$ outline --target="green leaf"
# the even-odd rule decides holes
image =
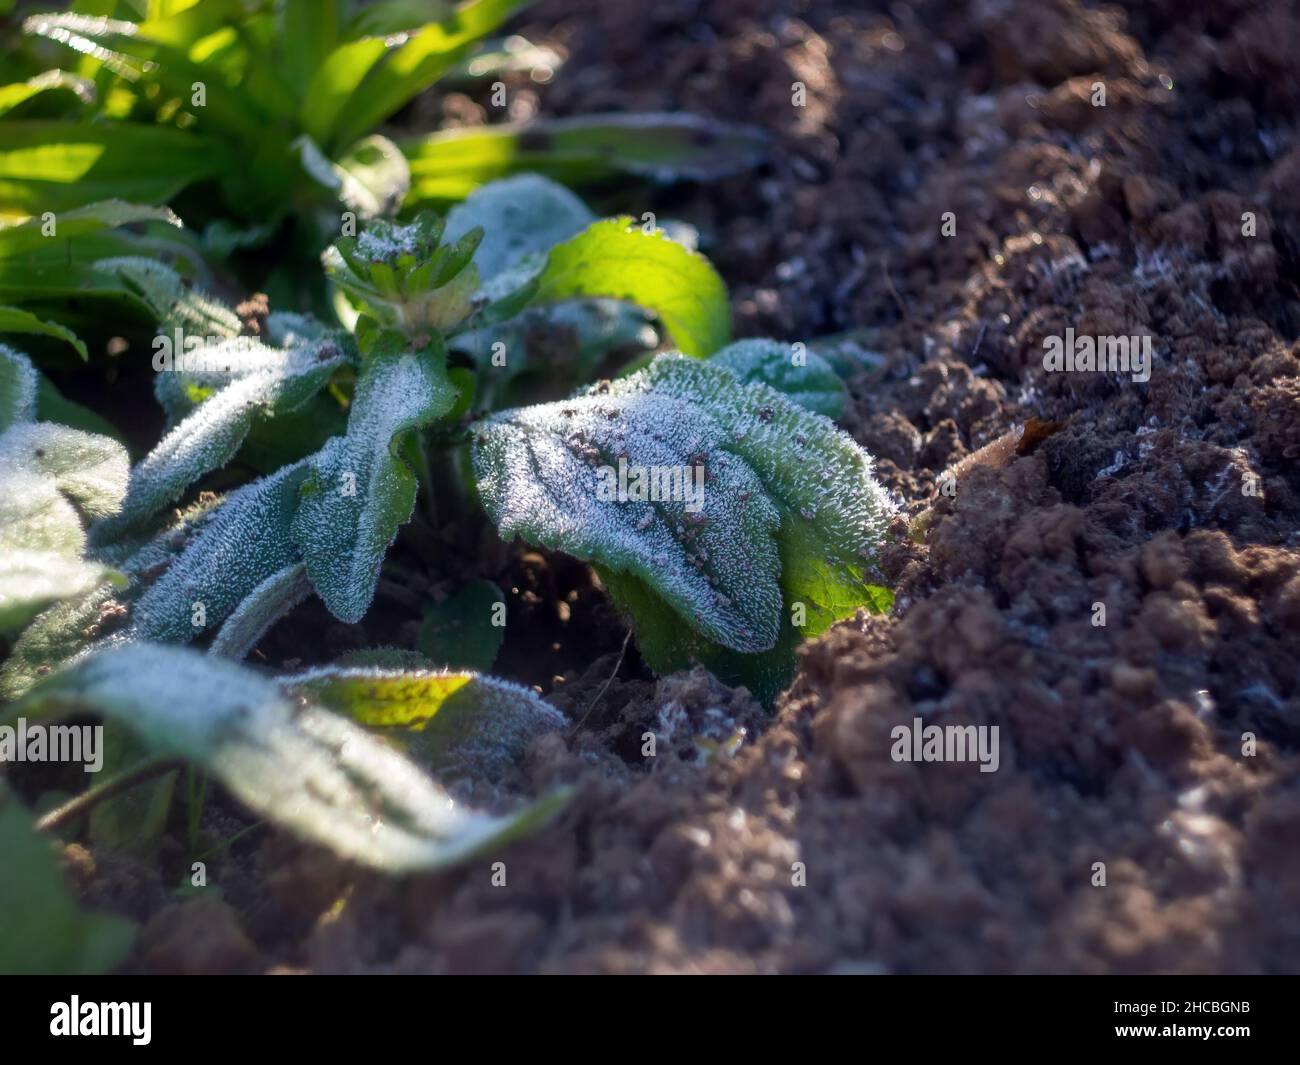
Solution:
[[[426,606],[423,620],[416,642],[417,649],[439,667],[483,671],[490,669],[498,654],[504,637],[504,625],[494,623],[494,615],[504,604],[501,590],[490,581],[479,579],[464,584],[440,603],[431,603]]]
[[[51,69],[22,82],[0,86],[0,117],[32,100],[51,92],[68,92],[81,103],[91,103],[96,95],[93,82],[63,70]]]
[[[359,142],[336,163],[327,158],[310,138],[304,135],[295,141],[305,172],[317,183],[331,192],[341,204],[364,220],[395,213],[409,189],[409,172],[404,157],[388,139],[376,134]]]
[[[460,200],[484,183],[520,172],[534,172],[570,185],[591,184],[628,174],[662,182],[677,180],[711,181],[749,169],[761,162],[767,153],[767,137],[756,128],[733,126],[679,113],[591,116],[443,131],[398,141],[411,166],[412,188],[407,205]]]
[[[70,344],[78,353],[84,361],[88,361],[88,353],[84,344],[73,331],[56,323],[48,322],[27,311],[12,307],[0,306],[0,333],[9,332],[51,336]]]
[[[195,258],[195,251],[175,216],[167,209],[108,201],[0,228],[0,301],[22,306],[39,317],[55,319],[66,325],[97,325],[106,308],[100,305],[108,301],[111,313],[125,313],[131,318],[148,320],[152,314],[134,287],[116,274],[95,269],[96,262],[127,256],[127,261],[146,262],[153,271],[170,273],[157,258]],[[147,229],[138,235],[115,227],[140,222]]]
[[[445,17],[449,14],[454,6],[453,0],[372,0],[357,10],[348,25],[345,35],[349,38],[365,36],[387,36],[399,33]]]
[[[129,726],[158,755],[183,758],[211,772],[236,798],[254,812],[346,858],[393,874],[421,871],[449,866],[530,830],[565,802],[565,794],[555,793],[513,815],[496,817],[465,809],[400,753],[348,720],[313,705],[297,706],[272,682],[234,664],[194,651],[135,643],[94,653],[33,689],[11,712],[29,717],[92,711]]]
[[[730,332],[730,312],[724,282],[704,257],[679,245],[657,231],[649,234],[626,217],[595,222],[579,235],[552,248],[533,302],[540,303],[586,296],[602,296],[623,299],[656,312],[681,352],[703,358],[727,344]]]
[[[86,914],[75,903],[58,868],[55,843],[40,835],[19,803],[0,782],[0,854],[4,854],[5,872],[0,878],[0,914],[6,915],[4,936],[0,936],[0,973],[7,975],[82,975],[109,972],[124,960],[134,938],[135,927],[124,919]]]
[[[281,10],[282,29],[279,38],[284,49],[285,73],[298,96],[302,98],[316,72],[338,43],[339,5],[333,0],[284,0]]]
[[[25,355],[0,343],[0,434],[14,425],[32,421],[36,416],[38,377],[33,365]]]
[[[431,347],[420,353],[404,352],[391,345],[369,355],[356,391],[345,437],[332,439],[311,462],[311,475],[303,488],[301,504],[293,524],[293,535],[305,561],[312,585],[334,615],[349,624],[360,620],[372,600],[382,560],[400,525],[410,519],[418,485],[411,467],[398,455],[402,437],[410,431],[428,425],[452,409],[457,393],[445,374],[445,352]]]
[[[53,232],[48,231],[47,221],[39,217],[28,219],[18,224],[0,227],[0,259],[11,259],[41,248],[61,247],[60,242],[139,223],[158,222],[179,228],[182,223],[171,210],[165,207],[153,207],[111,199],[55,214]]]
[[[332,145],[334,132],[341,110],[348,99],[353,95],[372,68],[384,57],[390,46],[385,37],[366,37],[345,43],[334,49],[314,73],[307,91],[300,101],[299,122],[306,134],[318,145]]]
[[[896,507],[871,475],[871,458],[828,420],[806,410],[762,382],[743,383],[723,366],[666,355],[635,375],[594,387],[568,401],[503,412],[477,425],[474,437],[474,463],[480,496],[502,533],[593,560],[615,599],[631,612],[643,656],[661,674],[702,660],[753,686],[769,699],[793,671],[795,644],[862,608],[889,609],[890,593],[877,585],[876,556]],[[686,473],[702,468],[703,485]]]
[[[709,360],[711,364],[725,367],[744,382],[759,382],[769,385],[806,409],[833,419],[842,414],[847,392],[843,383],[829,363],[805,344],[788,344],[765,338],[737,341],[718,351]]]
[[[159,23],[143,29],[134,23],[72,14],[34,15],[24,21],[24,32],[49,39],[82,53],[94,55],[135,87],[138,97],[157,106],[176,100],[196,127],[248,143],[257,139],[263,128],[262,123],[276,118],[274,93],[245,91],[228,80],[222,64],[211,61],[201,63],[192,61],[184,50],[151,35],[159,29]],[[203,106],[191,106],[193,87],[199,82],[206,88]]]
[[[369,132],[414,97],[428,88],[446,71],[456,64],[474,44],[527,4],[530,0],[466,0],[444,19],[429,23],[411,33],[404,43],[390,51],[384,63],[375,65],[356,89],[347,95],[329,126],[332,136],[329,142],[336,148],[348,144]]]
[[[566,727],[565,716],[530,690],[509,682],[472,672],[405,671],[370,668],[326,667],[283,679],[287,691],[396,739],[417,761],[437,769],[458,768],[497,777],[523,756],[529,743],[538,736]]]
[[[140,527],[166,505],[180,498],[189,486],[205,474],[226,464],[235,456],[256,419],[269,419],[298,407],[315,395],[345,360],[338,346],[328,339],[285,351],[268,348],[246,337],[247,343],[212,344],[184,356],[214,360],[212,374],[223,377],[222,361],[231,350],[230,365],[237,375],[186,415],[132,471],[130,487],[120,515],[95,531],[98,542],[106,542]],[[237,359],[256,359],[260,368],[240,374]]]
[[[290,525],[297,506],[297,495],[308,470],[305,461],[230,493],[188,532],[188,542],[180,554],[141,596],[132,612],[132,637],[174,643],[185,643],[220,625],[252,597],[260,597],[262,584],[298,562],[298,554],[290,535]],[[225,647],[237,643],[232,633],[226,637]]]
[[[21,217],[68,210],[112,198],[151,204],[166,203],[185,187],[218,174],[229,164],[225,148],[193,133],[167,127],[118,122],[82,123],[36,120],[0,121],[0,217]]]

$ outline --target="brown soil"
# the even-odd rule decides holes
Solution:
[[[529,647],[508,642],[502,670],[541,685],[576,724],[540,741],[511,780],[457,785],[469,799],[490,804],[572,782],[578,797],[548,830],[451,874],[396,881],[353,871],[262,828],[239,839],[212,869],[224,898],[169,902],[110,867],[87,875],[89,896],[149,919],[133,969],[349,971],[870,971],[1273,972],[1300,968],[1300,360],[1294,339],[1300,327],[1300,17],[1291,3],[1185,0],[1089,7],[1071,0],[863,5],[812,0],[662,0],[654,5],[552,0],[535,8],[523,33],[571,56],[551,85],[533,89],[541,113],[681,109],[764,125],[775,138],[770,168],[714,187],[643,194],[634,203],[697,223],[736,300],[736,334],[802,338],[869,326],[884,367],[855,381],[846,427],[879,459],[883,478],[915,512],[930,503],[940,471],[1032,415],[1066,424],[1030,455],[963,475],[954,498],[940,496],[927,544],[890,553],[900,598],[894,616],[848,622],[805,650],[801,674],[772,717],[701,673],[650,679],[581,567],[517,553],[498,576],[534,610]],[[1001,767],[896,763],[889,730],[916,718],[1000,727]],[[1151,335],[1155,356],[1149,384],[1118,374],[1047,374],[1043,339],[1072,327],[1080,334]],[[747,738],[732,758],[693,740],[723,741],[743,727]],[[443,103],[459,122],[482,118],[472,99]],[[170,884],[188,859],[178,852],[162,863]],[[644,732],[660,736],[655,758],[641,756]],[[491,885],[493,860],[506,862],[507,886]],[[806,107],[790,106],[794,81],[807,86]],[[410,618],[385,637],[410,645]]]

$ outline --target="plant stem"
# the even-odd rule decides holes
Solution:
[[[53,833],[105,801],[153,778],[184,767],[186,763],[182,759],[166,758],[148,760],[103,783],[91,788],[41,817],[36,823],[37,831]]]

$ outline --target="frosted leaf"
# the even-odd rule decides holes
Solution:
[[[161,330],[178,329],[196,336],[234,337],[241,333],[242,323],[234,312],[199,289],[187,286],[186,281],[175,271],[161,262],[141,257],[127,256],[98,260],[94,265],[95,269],[119,278],[135,291],[151,310]]]
[[[109,567],[82,559],[86,542],[81,516],[111,513],[120,503],[125,485],[126,451],[116,440],[53,424],[31,422],[13,426],[0,436],[0,630],[11,631],[23,625],[50,601],[82,594],[115,574]]]
[[[107,567],[58,550],[6,549],[0,559],[0,631],[11,632],[21,627],[50,602],[82,595],[116,575]]]
[[[32,423],[15,426],[0,436],[0,471],[24,472],[47,479],[88,517],[102,517],[116,512],[121,505],[126,487],[129,462],[125,448],[112,438],[50,423]]]
[[[873,476],[873,458],[828,419],[805,410],[765,384],[754,382],[738,387],[732,374],[685,357],[660,356],[645,371],[610,384],[610,394],[658,395],[698,405],[725,429],[729,443],[750,465],[781,512],[781,538],[785,581],[792,577],[791,564],[797,560],[801,579],[810,583],[798,595],[808,608],[811,628],[820,631],[864,603],[857,586],[869,578],[878,579],[875,561],[897,507]]]
[[[477,229],[455,242],[442,243],[443,221],[432,213],[423,213],[408,225],[399,225],[380,219],[369,224],[357,238],[341,237],[321,255],[325,273],[361,310],[385,327],[399,328],[409,335],[431,332],[446,333],[459,326],[474,311],[474,297],[480,283],[472,258],[483,233]]]
[[[659,339],[649,312],[620,300],[587,298],[530,308],[504,322],[461,333],[449,340],[449,346],[472,357],[477,369],[479,407],[488,409],[508,405],[511,383],[525,375],[533,383],[549,385],[551,395],[564,395],[575,383],[591,379],[604,358],[615,350],[642,353],[658,347]],[[530,347],[537,351],[530,358]]]
[[[345,437],[333,437],[311,461],[311,475],[303,486],[301,503],[293,524],[293,537],[302,553],[312,585],[335,616],[352,624],[362,617],[372,600],[384,554],[395,538],[399,526],[410,519],[418,489],[415,474],[397,452],[407,431],[429,425],[452,408],[457,395],[442,366],[444,354],[431,348],[419,354],[377,350],[368,357],[357,387]]]
[[[193,527],[183,550],[137,601],[132,614],[132,633],[135,638],[184,644],[221,625],[266,580],[299,560],[289,532],[299,489],[308,471],[305,460],[232,492]]]
[[[792,344],[764,338],[737,341],[719,350],[709,359],[713,364],[726,367],[744,382],[758,382],[769,385],[807,409],[833,419],[842,415],[846,392],[842,381],[828,362],[805,344],[800,351]],[[795,358],[801,359],[802,365],[796,363]]]
[[[458,240],[479,225],[485,234],[474,256],[481,281],[493,299],[507,294],[490,290],[498,276],[518,265],[524,268],[512,272],[508,291],[521,287],[545,265],[544,252],[584,230],[596,218],[577,196],[565,187],[538,175],[525,174],[485,184],[450,210],[446,219],[445,240]],[[526,266],[520,261],[531,256]]]
[[[768,702],[793,673],[794,646],[861,608],[887,610],[891,595],[877,584],[876,557],[895,507],[871,474],[871,458],[827,419],[802,408],[766,384],[740,382],[731,371],[710,362],[672,355],[625,379],[603,383],[567,402],[504,412],[479,425],[474,444],[475,468],[483,501],[504,532],[594,561],[613,598],[631,612],[642,652],[655,670],[666,673],[698,659],[731,683],[748,683]],[[726,554],[709,553],[706,565],[721,560],[729,568],[705,585],[718,596],[712,612],[701,612],[685,591],[695,591],[669,544],[650,547],[647,538],[659,528],[660,514],[644,517],[647,503],[616,504],[618,514],[642,511],[631,523],[610,521],[610,505],[595,503],[596,466],[627,453],[629,463],[652,466],[665,446],[680,439],[690,433],[689,451],[711,455],[703,514],[715,522]],[[734,614],[763,618],[762,639],[736,639]],[[732,566],[734,557],[750,560],[742,580]],[[790,612],[796,602],[805,621],[796,631]]]
[[[291,353],[268,346],[255,337],[238,336],[218,340],[183,353],[156,373],[154,380],[155,397],[166,412],[172,426],[210,396],[238,379],[259,371],[282,365],[292,357]]]
[[[38,379],[35,369],[26,355],[0,343],[0,432],[20,423],[34,421],[36,414],[36,402]]]
[[[293,312],[273,311],[266,318],[264,331],[269,343],[279,347],[292,347],[307,343],[326,339],[337,333],[311,315]]]
[[[271,681],[233,663],[189,650],[139,643],[94,653],[33,689],[11,712],[30,718],[93,711],[126,725],[156,754],[182,758],[212,773],[233,796],[257,814],[348,859],[392,874],[443,868],[530,829],[564,802],[564,793],[553,794],[513,815],[498,817],[465,808],[403,755],[350,721],[312,705],[298,706]]]
[[[211,379],[229,381],[176,425],[132,471],[130,487],[120,516],[95,528],[96,542],[105,543],[141,526],[165,506],[178,499],[199,478],[234,458],[256,418],[268,418],[296,409],[312,397],[345,360],[337,345],[327,339],[280,353],[270,349],[245,351],[242,356],[233,348],[229,356],[237,374],[232,381],[218,370]],[[265,365],[250,372],[239,362],[242,358],[267,360]],[[201,385],[210,379],[200,373],[194,379]]]
[[[0,699],[15,699],[55,667],[86,652],[90,646],[104,643],[111,633],[118,637],[129,615],[129,607],[153,586],[220,506],[220,501],[212,497],[189,506],[173,524],[147,539],[129,538],[97,550],[95,559],[114,568],[130,582],[122,588],[120,578],[113,576],[115,583],[103,582],[86,594],[53,604],[28,624],[18,638],[8,659],[0,667]]]
[[[467,671],[399,670],[329,666],[282,679],[285,689],[391,737],[423,764],[438,768],[466,769],[497,776],[523,755],[529,743],[536,737],[565,727],[568,723],[564,715],[530,690],[497,678]]]
[[[270,627],[312,592],[302,563],[294,563],[268,577],[253,589],[233,613],[226,619],[209,649],[211,653],[237,661],[241,660],[250,653]]]
[[[501,412],[475,427],[473,457],[479,495],[505,538],[517,536],[642,578],[696,629],[721,645],[755,653],[774,646],[782,603],[777,578],[780,568],[773,535],[780,519],[755,475],[706,408],[654,393],[596,391],[570,400]],[[713,373],[736,384],[724,370]],[[626,470],[620,487],[618,470]]]
[[[90,591],[55,602],[33,619],[18,636],[11,652],[0,668],[0,701],[14,700],[26,692],[55,666],[71,658],[83,649],[93,637],[101,617],[114,611],[117,605],[114,596],[120,591],[113,583],[99,583]]]

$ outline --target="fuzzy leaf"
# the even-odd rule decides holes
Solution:
[[[37,373],[27,356],[0,343],[0,434],[14,425],[35,420],[38,383]]]
[[[214,774],[235,797],[256,813],[351,860],[394,874],[445,867],[529,830],[564,801],[564,794],[552,795],[509,817],[495,817],[464,809],[401,754],[348,720],[312,705],[297,707],[274,683],[232,663],[183,649],[134,644],[94,653],[35,688],[11,712],[29,717],[94,710],[129,727],[157,754],[184,758]]]
[[[638,374],[596,387],[567,402],[503,412],[477,427],[473,460],[483,502],[506,536],[514,535],[594,561],[613,595],[631,612],[643,653],[658,672],[669,672],[697,659],[718,667],[726,680],[751,683],[769,699],[793,670],[793,648],[800,638],[816,635],[858,609],[887,610],[892,596],[876,584],[875,558],[895,507],[871,475],[871,458],[827,419],[809,412],[761,382],[742,383],[726,368],[677,356],[663,356]],[[630,468],[682,467],[693,457],[707,472],[702,508],[691,523],[680,502],[599,502],[597,465],[615,463],[624,454]],[[797,606],[804,625],[794,633],[791,618]]]
[[[842,415],[846,394],[844,384],[829,363],[805,345],[800,349],[793,345],[765,338],[736,341],[710,356],[710,362],[728,369],[744,382],[758,382],[769,385],[806,409],[833,419]],[[802,360],[802,365],[796,363],[796,359]]]
[[[81,517],[109,514],[121,503],[127,459],[125,449],[117,441],[57,425],[30,422],[13,426],[0,435],[0,633],[21,627],[52,600],[83,594],[106,579],[121,580],[110,567],[83,560],[86,541]]]
[[[110,568],[58,550],[32,550],[8,547],[0,561],[0,632],[12,632],[24,626],[44,606],[53,601],[83,595],[106,580],[113,580],[122,585],[126,582]]]
[[[565,401],[502,412],[476,427],[473,460],[479,492],[504,539],[515,536],[597,562],[617,572],[629,572],[646,581],[692,625],[712,641],[747,653],[768,650],[776,641],[781,603],[774,533],[780,520],[761,483],[708,412],[690,401],[627,390],[618,395],[598,390]],[[619,501],[616,479],[621,459],[626,460],[625,499]],[[667,475],[667,491],[655,491],[649,475]],[[713,373],[736,384],[723,370]]]
[[[398,452],[403,436],[410,431],[430,424],[453,407],[457,393],[444,374],[445,353],[432,346],[417,354],[386,348],[368,356],[350,412],[346,437],[335,437],[311,461],[311,474],[303,487],[301,504],[293,523],[293,537],[301,551],[312,585],[334,615],[349,624],[360,620],[372,600],[382,560],[400,525],[409,520],[418,490],[414,473]]]
[[[541,303],[586,296],[621,298],[656,312],[681,352],[698,357],[708,356],[729,342],[730,312],[724,283],[707,260],[658,232],[648,233],[627,218],[598,221],[576,236],[551,250],[533,302]]]
[[[295,563],[272,574],[253,589],[238,607],[225,621],[210,648],[211,653],[237,661],[242,660],[276,621],[309,595],[311,590],[301,563]]]
[[[557,244],[574,236],[594,221],[595,217],[577,196],[562,186],[541,177],[529,174],[491,183],[481,188],[448,212],[444,240],[450,242],[460,239],[477,226],[483,229],[484,237],[473,257],[482,283],[490,293],[498,276],[511,270],[511,288],[518,288],[545,266],[544,254]]]
[[[101,583],[87,593],[55,602],[27,625],[18,637],[9,656],[0,669],[0,702],[16,699],[27,691],[52,669],[82,651],[95,634],[102,617],[120,609],[113,595],[119,590],[113,583]]]
[[[107,542],[140,527],[165,506],[181,497],[189,486],[205,474],[226,464],[237,454],[255,420],[272,418],[301,406],[317,393],[345,360],[339,348],[328,339],[283,352],[264,349],[255,355],[261,359],[260,368],[231,379],[222,371],[213,371],[214,378],[230,380],[176,425],[132,471],[130,487],[120,515],[95,530],[97,542]],[[219,344],[196,352],[201,356],[212,356],[223,348]]]
[[[565,716],[530,690],[503,680],[471,672],[405,671],[385,669],[324,667],[284,679],[287,691],[396,738],[418,761],[439,769],[454,767],[498,776],[520,758],[533,738],[567,726]]]
[[[154,260],[132,256],[101,259],[94,264],[97,272],[117,278],[138,295],[152,311],[160,330],[181,329],[187,335],[197,337],[237,337],[242,327],[239,318],[230,310],[198,289],[192,288],[171,268]]]
[[[139,599],[132,614],[132,636],[148,640],[185,643],[222,624],[265,582],[299,560],[290,535],[290,524],[297,505],[297,493],[308,472],[305,461],[234,491],[192,527],[185,548]]]
[[[118,583],[102,583],[85,595],[55,603],[34,619],[22,632],[0,671],[0,699],[16,699],[54,668],[86,652],[90,645],[131,641],[135,635],[122,628],[128,624],[130,608],[178,558],[201,529],[212,522],[213,516],[223,501],[204,499],[186,509],[177,521],[145,541],[129,540],[98,550],[99,560],[114,567],[130,582],[123,590]],[[218,573],[205,579],[222,581],[226,574]]]
[[[37,832],[22,806],[0,782],[0,855],[4,855],[4,875],[0,877],[0,908],[4,931],[0,938],[0,973],[8,975],[95,974],[110,971],[123,961],[134,937],[134,927],[124,919],[82,913],[59,872],[54,843]]]
[[[125,448],[116,440],[63,426],[44,423],[30,423],[12,427],[0,437],[0,468],[9,472],[30,474],[48,481],[78,506],[82,513],[90,517],[104,517],[120,509],[125,490],[129,461]]]

